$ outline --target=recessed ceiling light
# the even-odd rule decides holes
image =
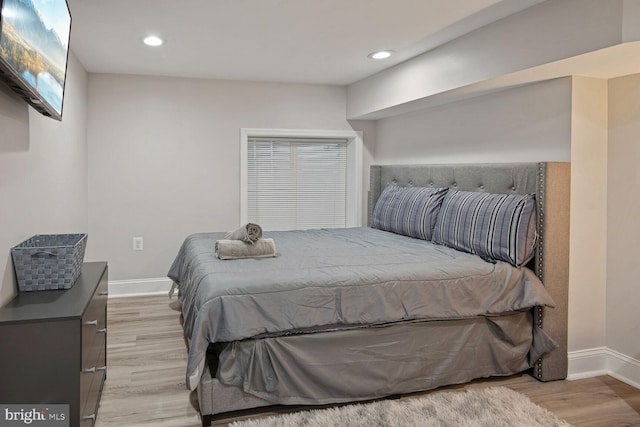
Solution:
[[[391,56],[394,52],[391,50],[381,50],[372,53],[368,55],[369,58],[374,59],[385,59]]]
[[[143,39],[144,43],[149,46],[161,46],[164,42],[164,40],[159,37],[155,36],[148,36]]]

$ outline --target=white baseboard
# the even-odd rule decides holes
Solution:
[[[603,375],[609,375],[632,386],[640,389],[640,361],[611,349],[606,347],[596,348],[569,352],[568,357],[568,380],[574,380]]]
[[[599,347],[590,349],[574,351],[568,353],[568,380],[575,380],[609,374],[606,370],[607,351],[607,347]]]
[[[611,349],[608,349],[609,355],[607,362],[607,368],[609,375],[634,387],[640,389],[640,361]]]
[[[116,298],[138,296],[161,295],[168,295],[170,289],[172,284],[172,280],[168,278],[157,278],[153,279],[144,279],[122,280],[109,281],[108,286],[109,298]]]

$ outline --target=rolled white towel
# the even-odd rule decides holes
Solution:
[[[232,240],[228,239],[216,241],[215,248],[216,256],[222,260],[253,258],[258,258],[273,257],[277,256],[276,248],[274,240],[270,238],[265,239],[259,239],[251,245],[240,240]]]
[[[253,223],[248,223],[234,230],[229,232],[225,234],[225,239],[242,241],[251,244],[253,244],[261,238],[263,233],[261,226],[257,224]]]

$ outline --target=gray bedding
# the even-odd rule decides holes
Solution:
[[[191,390],[195,389],[202,374],[208,343],[230,342],[251,338],[274,337],[302,332],[314,332],[389,324],[397,322],[466,319],[524,311],[535,306],[553,306],[553,301],[535,275],[526,268],[518,269],[502,262],[492,264],[478,257],[424,241],[366,227],[345,229],[269,232],[264,236],[275,240],[278,250],[277,258],[220,261],[215,255],[215,241],[224,238],[224,233],[205,233],[189,236],[183,244],[168,274],[179,286],[179,299],[183,309],[185,337],[191,338],[186,382]]]

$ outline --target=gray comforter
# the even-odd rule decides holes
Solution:
[[[224,238],[224,233],[206,233],[190,235],[183,244],[168,274],[179,286],[179,299],[182,306],[185,336],[191,339],[187,371],[187,384],[192,391],[197,385],[204,369],[205,355],[209,343],[235,341],[253,337],[262,337],[379,325],[400,322],[475,318],[523,311],[535,306],[553,306],[553,301],[535,275],[526,268],[517,269],[504,262],[490,263],[478,257],[428,242],[370,228],[360,228],[275,232],[265,233],[265,237],[274,238],[279,252],[277,258],[221,261],[215,257],[215,241]]]

